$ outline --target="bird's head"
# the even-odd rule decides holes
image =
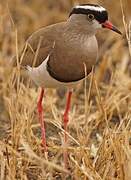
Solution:
[[[97,29],[102,28],[107,28],[120,34],[122,34],[108,19],[108,13],[106,9],[101,6],[93,4],[80,4],[82,5],[78,5],[73,8],[70,14],[70,19],[71,17],[72,21],[75,20],[76,20],[76,23],[81,26],[85,24],[87,25],[89,30],[95,32]],[[81,24],[79,23],[81,20]]]

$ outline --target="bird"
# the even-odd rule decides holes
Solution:
[[[47,157],[48,151],[46,139],[45,123],[43,113],[42,101],[45,94],[45,88],[61,88],[65,87],[67,90],[67,97],[65,109],[63,116],[64,140],[64,144],[67,145],[68,139],[67,130],[68,132],[69,113],[71,105],[71,99],[73,91],[77,84],[78,84],[85,79],[85,66],[86,68],[86,75],[91,73],[93,65],[94,67],[98,58],[98,45],[97,40],[95,36],[98,29],[106,28],[116,32],[121,35],[122,34],[108,19],[108,14],[107,10],[103,7],[99,5],[95,4],[80,4],[74,6],[71,10],[68,17],[65,21],[43,27],[32,33],[26,41],[22,50],[19,56],[20,65],[26,67],[27,72],[29,76],[34,82],[37,86],[41,88],[41,92],[38,100],[37,107],[41,129],[42,142],[45,153]],[[67,167],[68,156],[67,151],[63,152],[65,168]],[[15,57],[12,63],[16,65],[16,59]]]

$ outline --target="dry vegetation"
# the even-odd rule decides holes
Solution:
[[[46,123],[49,154],[49,161],[45,160],[43,154],[41,145],[40,130],[36,109],[37,98],[39,89],[32,84],[29,80],[24,80],[19,70],[15,70],[10,67],[9,62],[14,54],[20,50],[25,40],[32,32],[40,27],[64,20],[68,15],[69,10],[76,1],[70,0],[8,0],[8,4],[5,0],[0,0],[0,180],[11,180],[18,179],[26,180],[63,179],[67,176],[67,179],[112,180],[131,180],[131,85],[131,61],[129,53],[131,30],[129,24],[131,3],[130,0],[123,0],[123,17],[119,0],[83,1],[78,2],[96,2],[105,6],[108,10],[113,23],[117,25],[123,32],[127,32],[121,37],[115,33],[104,30],[98,34],[100,53],[99,63],[96,68],[95,73],[89,77],[86,83],[79,85],[74,94],[72,104],[72,109],[70,113],[69,132],[69,145],[68,149],[69,155],[69,168],[68,172],[63,168],[62,147],[63,140],[62,119],[62,115],[65,103],[64,90],[47,90],[43,104]],[[125,29],[123,25],[123,18],[125,23]]]

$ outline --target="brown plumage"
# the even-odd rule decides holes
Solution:
[[[26,44],[22,51],[23,55],[21,65],[25,66],[27,65],[32,66],[36,55],[36,60],[35,67],[39,66],[46,58],[50,53],[50,57],[48,63],[47,69],[50,75],[52,76],[59,81],[64,82],[70,82],[79,80],[85,77],[85,69],[84,64],[86,64],[87,75],[91,70],[93,65],[95,64],[97,56],[97,42],[95,36],[91,36],[88,34],[90,29],[87,27],[89,23],[85,23],[86,19],[81,16],[83,15],[78,15],[81,17],[77,18],[74,18],[74,21],[69,19],[67,22],[63,22],[52,25],[41,29],[32,34],[26,42]]]
[[[69,120],[68,115],[70,107],[72,93],[72,89],[79,81],[85,77],[85,72],[88,76],[96,62],[98,49],[97,42],[95,36],[97,29],[105,27],[114,31],[120,34],[122,33],[108,21],[108,14],[106,10],[102,7],[98,5],[90,4],[81,5],[74,7],[72,11],[68,20],[64,22],[58,23],[41,29],[33,33],[29,38],[26,43],[22,53],[20,55],[20,61],[21,65],[26,66],[30,76],[38,86],[42,87],[41,94],[38,103],[38,110],[39,118],[41,126],[42,142],[44,149],[45,153],[45,157],[47,157],[47,149],[45,131],[43,115],[42,106],[42,99],[44,95],[44,88],[54,87],[54,88],[63,86],[68,87],[68,95],[67,102],[65,110],[63,117],[63,122],[65,132],[64,135],[64,142],[65,148],[63,153],[64,157],[65,168],[67,168],[67,153],[66,149],[67,143],[67,124]],[[14,64],[16,64],[16,58],[14,58]],[[86,72],[84,71],[86,66]]]

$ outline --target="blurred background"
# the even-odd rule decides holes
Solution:
[[[14,49],[15,49],[13,45],[10,46],[10,42],[11,44],[13,40],[12,36],[13,36],[12,32],[17,27],[19,44],[18,45],[20,49],[22,47],[21,46],[31,33],[41,27],[51,24],[66,20],[67,19],[71,9],[74,4],[83,3],[95,3],[99,4],[103,6],[107,9],[109,13],[109,17],[112,22],[122,30],[124,30],[123,25],[123,21],[122,12],[121,8],[120,1],[106,0],[91,0],[93,1],[85,0],[78,1],[72,0],[36,0],[38,1],[32,0],[12,0],[4,1],[0,0],[0,18],[1,22],[0,33],[0,37],[1,45],[6,44],[4,47],[4,51],[8,51],[10,55],[15,54]],[[116,39],[120,38],[117,35],[109,31],[105,30],[101,31],[100,30],[100,34],[98,37],[101,43],[108,41],[106,44],[109,43],[108,39],[112,39],[110,41],[115,37]],[[131,10],[131,4],[130,0],[126,0],[122,2],[123,6],[124,12],[126,22],[129,22],[130,17],[131,13],[130,8]]]
[[[129,23],[131,14],[131,1],[129,0],[120,1],[106,0],[91,0],[93,1],[85,0],[76,1],[74,0],[36,0],[38,1],[32,0],[11,0],[5,1],[1,0],[0,3],[0,47],[2,52],[0,57],[4,58],[6,55],[6,60],[3,60],[8,62],[15,53],[16,55],[16,47],[15,38],[16,34],[15,30],[17,29],[18,42],[18,46],[19,52],[21,49],[25,41],[29,36],[33,32],[41,27],[43,27],[55,23],[66,20],[68,16],[73,5],[81,3],[95,3],[99,4],[103,6],[108,10],[109,14],[109,18],[113,23],[115,25],[123,32],[123,40],[126,36],[125,31],[123,24],[123,18],[127,24]],[[99,55],[103,55],[108,52],[112,55],[113,47],[115,46],[115,53],[119,62],[119,58],[124,50],[125,52],[125,46],[127,46],[127,41],[120,41],[122,38],[108,30],[100,30],[97,35],[100,50]],[[124,13],[124,17],[122,16],[122,12],[120,3],[121,1]],[[124,46],[120,51],[117,50],[120,46]],[[128,26],[126,31],[129,31]],[[111,49],[110,51],[105,51]]]
[[[122,29],[123,27],[123,19],[121,10],[120,1],[106,0],[91,0],[93,1],[85,0],[76,1],[74,0],[67,0],[69,1],[63,0],[36,0],[38,1],[32,0],[13,0],[3,1],[1,0],[0,3],[1,25],[1,32],[3,27],[4,28],[4,32],[5,34],[11,32],[12,28],[14,27],[18,29],[19,34],[19,38],[25,39],[35,30],[43,26],[44,26],[61,21],[65,20],[67,19],[71,9],[74,4],[83,3],[95,3],[99,4],[103,6],[108,10],[110,19],[112,20],[114,24],[115,24]],[[123,0],[123,5],[124,13],[126,17],[126,20],[129,21],[131,13],[130,11],[131,7],[131,3],[130,0],[125,0],[124,2]],[[104,35],[104,32],[102,32],[102,36],[101,39]],[[107,30],[106,34],[107,36],[109,32]]]
[[[101,30],[97,33],[97,37],[99,45],[99,61],[96,67],[94,84],[89,92],[88,90],[90,86],[91,78],[89,77],[86,85],[82,84],[78,86],[73,98],[73,106],[70,116],[69,131],[72,138],[70,143],[70,168],[73,179],[74,178],[88,179],[90,177],[94,179],[115,179],[126,180],[131,179],[131,174],[126,172],[131,172],[131,159],[129,159],[131,139],[130,135],[131,129],[131,62],[130,51],[131,53],[131,26],[130,22],[131,16],[131,0],[55,0],[0,0],[0,159],[0,166],[1,170],[0,179],[38,179],[49,179],[62,179],[61,170],[57,172],[47,168],[44,169],[38,157],[43,158],[40,145],[40,130],[36,110],[36,103],[39,89],[24,84],[20,76],[20,73],[12,70],[9,63],[18,50],[20,52],[27,38],[36,30],[42,27],[55,23],[66,20],[73,6],[80,3],[94,3],[99,4],[106,8],[109,14],[109,18],[114,25],[123,32],[123,37],[111,31],[105,29]],[[48,90],[46,98],[44,102],[45,110],[45,115],[47,126],[47,137],[50,154],[49,160],[58,164],[62,165],[61,150],[62,139],[61,124],[61,116],[65,102],[64,94],[64,90],[56,91]],[[32,157],[37,159],[32,162]],[[23,140],[23,135],[27,142]],[[73,137],[76,141],[72,141]],[[33,151],[36,153],[34,157]],[[87,88],[85,91],[85,85]]]

